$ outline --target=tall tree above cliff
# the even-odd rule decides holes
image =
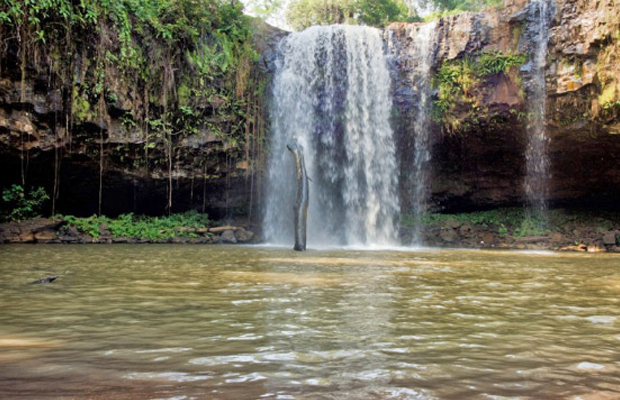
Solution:
[[[469,11],[475,11],[485,7],[496,5],[503,2],[503,0],[406,0],[408,6],[410,10],[428,9],[427,10],[433,9],[437,11],[450,11],[454,10]]]
[[[385,26],[390,22],[405,19],[407,12],[405,4],[400,0],[292,0],[288,6],[286,15],[287,21],[294,29],[301,30],[313,25],[346,24],[363,24],[373,26]]]

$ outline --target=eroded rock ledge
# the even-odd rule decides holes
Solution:
[[[620,198],[620,21],[620,1],[556,0],[553,4],[553,16],[550,22],[549,43],[546,72],[547,92],[546,128],[550,138],[552,174],[550,193],[552,205],[598,207],[613,207]],[[527,61],[520,69],[490,75],[477,81],[466,99],[455,96],[450,114],[433,119],[432,208],[436,210],[458,211],[524,203],[522,183],[525,173],[524,151],[527,143],[527,101],[529,81],[529,68]],[[443,18],[436,23],[436,42],[433,49],[432,72],[435,76],[444,64],[466,59],[475,60],[483,54],[520,55],[530,57],[537,38],[533,21],[536,12],[527,0],[506,0],[503,6],[478,13],[464,13]],[[386,40],[394,54],[394,100],[398,113],[395,123],[397,140],[400,144],[401,176],[407,176],[415,116],[415,108],[418,100],[412,66],[415,49],[413,39],[421,24],[394,23],[386,29]],[[407,187],[402,187],[403,196],[406,200]]]

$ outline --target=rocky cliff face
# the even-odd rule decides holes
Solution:
[[[529,64],[537,36],[533,22],[536,10],[527,0],[507,0],[502,7],[478,13],[464,13],[443,18],[438,21],[435,34],[437,38],[433,52],[434,95],[435,105],[433,119],[432,208],[449,210],[476,209],[501,205],[519,204],[525,200],[522,187],[525,171],[524,153],[527,142],[527,113],[528,87],[531,79]],[[546,129],[550,137],[551,185],[551,202],[557,205],[590,205],[616,203],[620,195],[620,65],[620,0],[557,0],[552,2],[546,75],[547,93]],[[406,176],[408,167],[407,144],[411,143],[416,95],[416,83],[411,74],[412,53],[416,50],[412,39],[421,25],[397,23],[386,28],[386,39],[395,55],[394,64],[397,139],[402,143],[402,174]],[[509,56],[524,56],[523,66],[483,72],[475,70],[484,66],[479,61],[485,57],[503,61],[510,60]],[[446,64],[461,73],[459,85],[448,97],[442,97],[440,75]],[[467,67],[473,67],[474,71],[468,74]],[[445,106],[439,111],[437,104]]]
[[[87,59],[94,54],[86,48],[74,56],[73,87],[51,79],[58,55],[27,64],[25,81],[21,81],[19,50],[8,46],[0,66],[0,188],[25,180],[28,186],[43,186],[58,193],[56,212],[88,215],[97,211],[100,175],[103,170],[102,210],[106,215],[132,211],[155,214],[164,212],[170,175],[174,191],[173,210],[204,209],[216,217],[250,213],[249,204],[258,204],[264,160],[261,146],[265,139],[265,115],[257,115],[250,121],[230,116],[224,100],[215,96],[203,107],[211,112],[203,125],[191,134],[175,134],[172,153],[167,151],[165,140],[150,141],[143,126],[135,126],[135,117],[149,107],[160,107],[159,100],[136,96],[125,76],[111,72],[108,78],[105,119],[92,111],[100,105],[81,88],[80,79],[93,73]],[[431,71],[433,79],[432,154],[431,204],[433,209],[454,211],[520,204],[524,201],[525,151],[527,140],[528,63],[536,43],[533,24],[534,10],[529,0],[506,0],[502,7],[478,13],[466,13],[445,17],[436,22]],[[552,2],[546,75],[548,97],[546,127],[551,139],[551,201],[558,205],[586,206],[616,204],[620,198],[620,17],[620,0],[556,0]],[[420,99],[415,73],[415,37],[422,24],[394,23],[384,31],[392,58],[395,112],[394,122],[402,177],[406,177],[410,168],[416,107]],[[258,64],[265,83],[272,72],[276,44],[284,33],[260,25],[256,45],[261,57]],[[458,73],[447,96],[439,78],[445,66]],[[244,140],[233,141],[217,133],[238,128],[243,124]],[[401,179],[403,208],[407,210],[407,179]],[[259,108],[268,101],[258,95],[250,101]],[[481,74],[484,57],[496,66]],[[519,65],[509,64],[520,57],[525,57]]]
[[[119,49],[112,35],[105,36],[107,27],[95,39],[102,47],[92,48],[93,39],[72,41],[73,49],[65,54],[56,53],[56,47],[33,44],[21,48],[5,27],[0,27],[0,36],[4,35],[0,68],[0,171],[0,189],[15,183],[31,187],[43,186],[51,197],[55,192],[54,212],[86,216],[97,213],[101,201],[101,213],[108,215],[130,212],[155,215],[167,212],[168,192],[172,186],[172,211],[203,210],[215,218],[248,216],[253,208],[256,217],[260,195],[260,182],[264,161],[262,150],[266,124],[266,109],[262,97],[269,80],[271,57],[281,31],[256,21],[256,49],[263,55],[257,63],[238,66],[232,83],[221,79],[210,82],[211,87],[199,88],[199,74],[170,65],[170,75],[175,83],[166,102],[160,94],[166,82],[150,81],[109,61],[98,59],[103,51],[111,61]],[[166,60],[159,48],[143,49],[158,69]],[[96,82],[103,82],[103,88],[95,93]],[[174,112],[166,109],[168,103],[175,106]],[[200,89],[205,100],[197,100]],[[46,212],[51,212],[51,201]]]

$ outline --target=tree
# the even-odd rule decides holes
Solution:
[[[249,5],[248,10],[253,14],[264,20],[268,19],[278,13],[278,12],[285,4],[285,0],[253,0],[251,1],[246,1]]]
[[[424,5],[430,5],[440,11],[456,10],[469,11],[476,11],[488,6],[496,5],[502,2],[502,0],[418,0],[419,3],[424,3]]]
[[[391,0],[357,0],[355,4],[355,9],[357,18],[361,23],[372,26],[380,26],[382,27],[393,21],[404,20],[407,16],[407,8],[403,2]]]
[[[384,26],[390,22],[406,19],[406,6],[401,0],[292,0],[289,4],[286,15],[288,23],[296,30],[301,30],[314,25],[347,24],[364,24],[374,26]]]

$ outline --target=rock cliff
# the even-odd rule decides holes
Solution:
[[[534,22],[536,10],[532,3],[524,0],[506,0],[502,6],[477,13],[463,13],[442,18],[436,24],[432,71],[434,82],[432,185],[432,209],[456,211],[522,203],[524,199],[522,184],[525,172],[524,152],[527,141],[527,104],[531,77],[529,63],[536,39]],[[550,138],[551,183],[550,200],[555,205],[590,206],[615,204],[620,197],[620,42],[620,0],[551,0],[549,42],[546,70],[547,93],[546,128]],[[415,48],[413,39],[421,24],[394,23],[386,29],[386,40],[395,56],[393,66],[395,104],[398,112],[395,121],[397,139],[401,145],[402,175],[406,176],[417,94],[415,78],[411,71]],[[441,73],[446,64],[462,74],[454,80],[458,87],[442,98]],[[499,68],[481,72],[484,66],[480,62],[484,57],[488,60],[494,57]],[[522,66],[501,69],[501,63],[523,57]]]
[[[20,72],[20,50],[5,38],[0,73],[0,170],[0,187],[25,181],[28,186],[45,186],[49,193],[57,193],[56,212],[87,215],[97,212],[98,193],[102,192],[102,212],[110,215],[131,211],[154,214],[165,212],[168,187],[173,187],[173,210],[204,209],[216,218],[248,213],[259,203],[265,138],[269,90],[264,90],[272,72],[276,45],[284,33],[258,24],[255,45],[261,57],[254,72],[258,77],[244,107],[252,108],[251,119],[242,119],[225,99],[215,96],[201,106],[208,116],[195,132],[171,132],[169,147],[164,137],[150,141],[147,126],[136,126],[137,116],[148,112],[149,107],[162,108],[161,101],[137,95],[126,75],[111,68],[106,80],[105,114],[93,112],[102,104],[87,92],[81,80],[96,73],[89,59],[97,56],[92,48],[73,49],[71,71],[57,71],[59,54],[35,55]],[[436,22],[431,72],[433,78],[431,207],[435,210],[458,211],[522,204],[524,200],[522,184],[525,172],[524,152],[527,140],[528,63],[536,40],[532,23],[534,10],[528,0],[506,0],[503,6],[476,13],[465,13],[444,17]],[[620,195],[620,12],[620,0],[554,0],[551,8],[548,56],[546,68],[547,98],[546,127],[551,139],[551,201],[556,205],[593,207],[617,204]],[[402,176],[406,176],[410,167],[416,104],[420,101],[414,69],[415,36],[420,23],[394,23],[384,31],[391,55],[395,111],[394,124]],[[441,71],[447,66],[461,73],[448,94],[442,92]],[[407,179],[401,179],[403,209],[407,211]],[[57,79],[72,74],[73,86]],[[238,141],[220,132],[237,132]]]
[[[206,67],[224,70],[205,84],[205,77],[187,61],[191,54],[172,55],[161,37],[134,34],[132,45],[139,46],[147,65],[140,71],[128,67],[119,61],[121,50],[114,28],[102,19],[96,31],[75,32],[67,49],[60,49],[67,40],[56,38],[52,29],[40,31],[50,35],[48,42],[20,40],[9,25],[0,25],[1,52],[0,75],[0,171],[0,189],[16,183],[28,188],[43,186],[53,199],[43,211],[86,216],[99,212],[108,215],[131,212],[158,215],[168,212],[170,191],[171,212],[178,212],[190,209],[206,211],[214,218],[229,218],[241,215],[258,215],[266,125],[266,109],[262,96],[266,91],[275,45],[282,32],[259,21],[252,22],[256,40],[252,44],[261,57],[236,55],[235,66]],[[151,42],[141,43],[147,37]]]

